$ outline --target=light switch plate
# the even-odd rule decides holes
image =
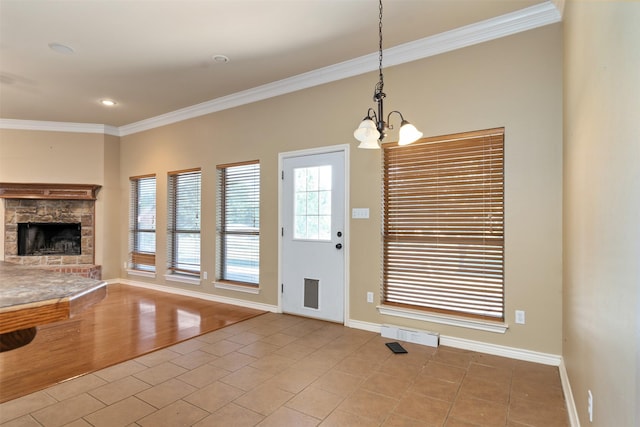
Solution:
[[[368,219],[369,217],[369,208],[353,208],[352,211],[352,218],[355,219]]]

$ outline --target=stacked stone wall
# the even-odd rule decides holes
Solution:
[[[5,238],[4,247],[5,261],[24,265],[47,266],[91,265],[95,263],[94,248],[94,200],[59,200],[37,199],[5,199]],[[48,223],[52,222],[65,223],[81,223],[81,255],[18,256],[18,223],[38,223]]]

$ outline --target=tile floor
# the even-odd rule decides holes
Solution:
[[[409,354],[393,355],[384,344],[389,341],[377,334],[314,320],[279,314],[269,313],[55,386],[0,405],[1,426],[150,426],[154,427],[199,426],[446,426],[450,427],[473,426],[569,426],[558,368],[446,347],[435,348],[403,343]]]

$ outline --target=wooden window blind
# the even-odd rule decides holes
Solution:
[[[260,206],[260,165],[258,161],[247,162],[217,166],[218,177],[217,224],[218,280],[257,286],[259,282]]]
[[[132,269],[151,272],[155,272],[156,232],[156,179],[155,175],[144,175],[146,176],[130,177],[130,205],[129,212],[130,216],[129,245],[129,265]]]
[[[403,148],[395,143],[383,145],[383,303],[445,313],[498,320],[504,318],[504,128],[493,129],[424,139]]]
[[[201,172],[199,168],[168,173],[168,217],[167,222],[168,228],[167,232],[168,246],[168,270],[172,273],[196,277],[200,277],[200,250],[201,242],[200,238],[201,216]]]

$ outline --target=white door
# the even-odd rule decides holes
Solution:
[[[283,312],[337,322],[344,323],[345,275],[345,155],[343,151],[286,157],[283,161],[282,180],[281,219],[282,223],[281,286]]]

